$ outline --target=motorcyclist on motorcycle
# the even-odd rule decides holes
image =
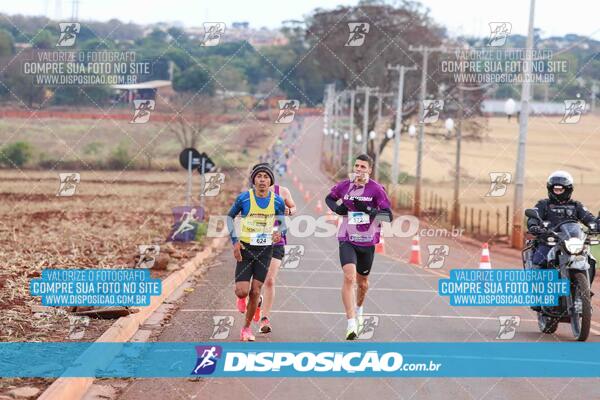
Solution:
[[[549,222],[547,227],[541,224],[541,222],[533,218],[529,218],[527,224],[529,233],[537,237],[538,236],[547,233],[560,223],[566,220],[575,220],[584,224],[593,231],[597,230],[598,222],[597,218],[584,207],[580,202],[570,199],[573,192],[573,178],[568,172],[559,170],[552,173],[547,180],[547,184],[548,198],[539,200],[535,206],[542,220]],[[547,266],[547,255],[552,247],[544,243],[537,242],[532,257],[532,262],[536,268],[543,268]]]

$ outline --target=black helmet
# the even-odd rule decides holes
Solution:
[[[552,201],[557,202],[565,202],[570,200],[573,189],[573,178],[568,172],[559,170],[554,172],[548,177],[547,182],[547,186],[548,196]],[[553,190],[555,186],[559,186],[564,188],[564,192],[560,194],[555,194]]]

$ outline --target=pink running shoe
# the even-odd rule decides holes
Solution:
[[[242,328],[241,333],[241,341],[255,341],[255,336],[254,336],[250,327],[246,327],[248,328]]]
[[[237,308],[239,312],[244,314],[246,311],[246,298],[238,298],[237,301]]]

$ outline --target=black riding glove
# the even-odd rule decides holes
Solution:
[[[534,225],[529,228],[529,232],[534,235],[538,235],[542,234],[547,233],[547,229],[539,225]]]

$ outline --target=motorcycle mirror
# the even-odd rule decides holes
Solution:
[[[536,208],[532,208],[530,209],[526,209],[525,212],[525,216],[527,216],[529,218],[533,218],[541,221],[541,217],[539,215],[538,209]]]

